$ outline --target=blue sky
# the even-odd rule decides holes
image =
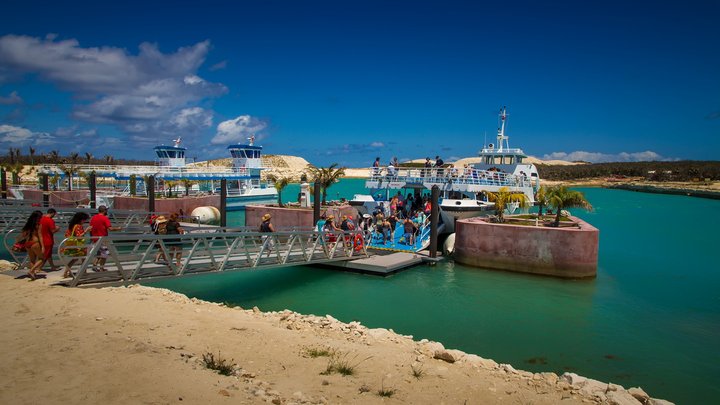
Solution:
[[[446,161],[476,155],[486,139],[491,143],[497,128],[497,109],[508,106],[510,144],[536,157],[597,161],[621,161],[675,159],[718,160],[720,151],[720,2],[708,2],[562,2],[276,1],[198,2],[58,2],[25,0],[5,2],[0,30],[0,153],[17,146],[26,154],[29,145],[41,152],[52,150],[153,159],[152,147],[181,135],[191,157],[201,160],[227,156],[225,147],[255,133],[266,153],[298,155],[317,165],[369,166],[377,155],[385,162],[395,155],[402,160],[440,154]]]

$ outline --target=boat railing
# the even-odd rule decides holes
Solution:
[[[431,168],[391,169],[372,168],[370,172],[370,180],[379,180],[389,183],[400,182],[404,183],[435,184],[441,185],[452,184],[484,185],[495,186],[522,187],[531,187],[532,183],[529,178],[512,174],[496,171],[465,168],[450,168]]]
[[[131,165],[73,165],[75,173],[89,173],[94,172],[99,174],[116,175],[116,174],[129,176],[133,174],[141,176],[148,175],[175,174],[192,174],[196,175],[209,174],[225,174],[237,176],[249,176],[250,172],[249,168],[241,167],[212,167],[190,166],[177,167],[169,166]],[[38,170],[39,173],[65,175],[65,171],[61,165],[41,165]]]

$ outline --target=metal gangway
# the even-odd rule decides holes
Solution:
[[[268,233],[242,231],[229,233],[226,228],[217,228],[213,231],[192,232],[181,235],[114,235],[100,238],[94,242],[88,236],[83,246],[68,245],[68,239],[63,240],[57,248],[62,262],[76,261],[73,278],[68,281],[66,285],[73,286],[93,284],[128,284],[146,280],[181,277],[200,274],[227,272],[243,270],[308,265],[341,261],[368,256],[366,244],[353,244],[357,235],[364,239],[366,235],[361,231],[351,231],[332,237],[320,231],[310,230],[283,231]],[[102,270],[95,260],[101,249],[107,249],[107,258]],[[179,262],[175,257],[177,250],[182,252]],[[156,261],[158,254],[164,255],[164,260]]]

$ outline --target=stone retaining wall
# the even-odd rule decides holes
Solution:
[[[77,191],[51,191],[49,201],[50,206],[55,207],[67,207],[74,208],[81,204],[87,204],[89,201],[89,190],[79,190]],[[43,191],[38,189],[39,190],[22,190],[24,200],[41,202],[43,199]]]
[[[456,236],[454,257],[456,261],[471,266],[569,278],[591,278],[596,276],[598,258],[599,230],[588,223],[576,217],[571,217],[581,228],[566,228],[538,227],[490,223],[480,217],[456,221]]]
[[[276,206],[254,205],[247,205],[245,213],[245,225],[252,227],[259,227],[263,215],[267,213],[271,214],[272,218],[271,222],[275,228],[284,227],[311,227],[315,225],[313,221],[313,208],[281,208]],[[323,207],[321,211],[330,215],[334,215],[336,219],[344,215],[348,215],[357,216],[357,209],[348,205],[339,206]]]
[[[155,199],[155,212],[169,213],[178,212],[181,208],[186,215],[190,215],[195,208],[203,206],[209,206],[220,207],[220,199],[219,195],[207,195],[209,196],[194,197],[192,196],[166,199]],[[114,197],[113,208],[121,210],[140,210],[147,211],[149,203],[147,197]]]

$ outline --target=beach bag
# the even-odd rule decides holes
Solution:
[[[158,229],[157,230],[158,234],[162,235],[166,235],[167,233],[167,222],[163,222],[158,225]]]
[[[62,254],[69,256],[86,256],[87,248],[78,248],[72,246],[84,246],[86,242],[84,238],[77,237],[75,234],[77,233],[77,227],[80,227],[80,231],[82,229],[81,225],[75,225],[70,235],[66,235],[67,237],[64,248]]]

